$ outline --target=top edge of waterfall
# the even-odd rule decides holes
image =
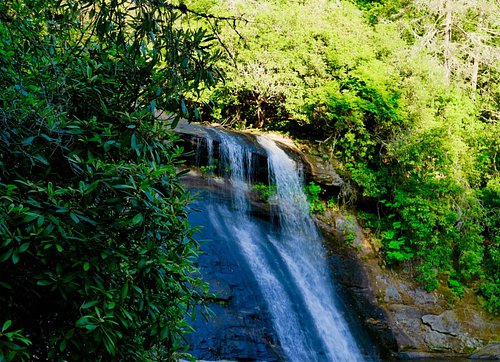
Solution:
[[[236,137],[241,137],[241,140],[246,144],[255,145],[255,139],[259,136],[265,137],[275,142],[287,152],[292,152],[294,157],[300,157],[301,152],[292,139],[280,134],[271,132],[264,132],[261,130],[253,129],[241,130],[229,129],[217,124],[206,125],[201,123],[191,122],[182,119],[175,129],[176,132],[198,137],[205,137],[210,138],[218,142],[220,138],[220,133],[230,134]],[[252,143],[251,139],[254,139]]]

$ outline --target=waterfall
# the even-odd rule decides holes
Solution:
[[[215,143],[217,142],[220,172],[231,185],[230,192],[231,204],[227,205],[212,198],[214,193],[208,193],[200,204],[204,204],[207,217],[206,222],[221,241],[237,248],[246,266],[250,270],[267,307],[273,327],[286,360],[293,361],[360,361],[364,358],[357,345],[340,310],[320,236],[309,214],[307,199],[304,193],[300,166],[270,139],[264,136],[257,136],[257,143],[266,155],[269,183],[275,186],[276,192],[271,201],[271,211],[277,221],[274,225],[263,226],[248,212],[251,208],[248,195],[251,189],[254,162],[252,150],[242,136],[220,131],[209,133],[206,149],[208,159],[213,164]]]
[[[278,211],[281,226],[280,239],[270,239],[283,259],[295,283],[300,290],[305,302],[308,312],[312,318],[317,332],[325,346],[330,361],[359,361],[361,357],[360,353],[344,319],[337,310],[337,304],[327,263],[325,259],[326,254],[321,244],[321,240],[312,220],[309,215],[306,196],[302,190],[303,181],[299,178],[300,173],[295,162],[270,139],[261,136],[257,139],[261,145],[267,151],[271,182],[276,184]]]

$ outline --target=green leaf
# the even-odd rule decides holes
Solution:
[[[123,184],[119,184],[117,185],[113,185],[113,188],[118,189],[134,189],[134,187],[130,185]]]
[[[169,126],[173,129],[177,126],[181,118],[181,116],[180,115],[176,115],[172,121],[171,125]]]
[[[87,316],[83,316],[76,321],[75,324],[76,327],[80,327],[80,328],[85,326],[89,322],[90,316],[86,315]]]
[[[0,286],[4,287],[4,288],[12,290],[13,289],[12,285],[8,284],[10,283],[2,282],[0,280]]]
[[[397,250],[399,250],[404,243],[404,241],[402,240],[393,240],[389,242],[388,247],[389,248]]]
[[[105,103],[101,100],[100,99],[100,104],[102,109],[104,113],[104,114],[108,114],[109,112],[109,111]]]
[[[37,214],[39,213],[31,212],[26,212],[26,215],[23,221],[28,223],[40,217],[41,215]]]
[[[3,332],[9,328],[11,326],[12,322],[11,320],[7,320],[4,324],[2,328],[2,332]]]
[[[126,282],[122,288],[121,293],[121,301],[124,301],[128,294],[128,288],[129,290],[128,282]]]
[[[387,239],[389,240],[393,239],[396,233],[396,231],[394,230],[389,230],[385,232],[383,236],[385,238],[383,239]]]
[[[33,157],[33,158],[43,164],[48,166],[49,164],[47,160],[44,156],[40,155],[36,155],[34,156]]]
[[[86,303],[82,304],[81,308],[83,309],[87,309],[92,307],[98,304],[100,302],[96,300],[92,300],[94,301],[84,302]]]
[[[71,339],[73,337],[74,333],[74,329],[72,329],[68,330],[65,334],[65,339]]]
[[[36,138],[33,136],[31,136],[27,138],[22,141],[21,144],[24,146],[31,145],[33,141]]]
[[[38,218],[37,222],[37,226],[40,227],[42,226],[45,220],[45,218],[44,217],[40,215]]]
[[[17,264],[18,263],[20,258],[19,257],[18,251],[16,250],[14,250],[12,254],[12,260],[13,264]]]
[[[132,220],[132,224],[134,225],[139,224],[143,222],[143,217],[142,213],[138,213],[137,216],[136,214]]]
[[[177,173],[176,176],[179,177],[188,173],[192,170],[189,169],[184,169],[186,170],[183,170]]]
[[[30,244],[30,242],[27,242],[19,246],[19,250],[18,248],[19,253],[23,253],[24,252],[29,248]]]
[[[70,212],[70,216],[73,221],[78,224],[80,221],[77,216],[78,215],[73,214],[75,213]]]
[[[83,265],[83,269],[84,271],[88,271],[90,267],[90,266],[89,262],[85,262]]]
[[[0,262],[3,262],[9,259],[13,251],[13,248],[9,249],[0,257]]]
[[[132,316],[126,309],[122,308],[121,310],[124,315],[131,321],[133,321],[133,317]]]
[[[49,280],[41,280],[37,282],[37,285],[43,286],[47,286],[53,284],[53,282]]]
[[[99,180],[92,182],[86,189],[84,193],[86,195],[90,194],[93,191],[97,188],[99,184]]]
[[[137,150],[137,142],[136,135],[134,132],[131,137],[131,147],[133,150]]]
[[[185,101],[183,98],[181,101],[181,111],[183,115],[186,115],[187,113],[187,108],[185,102]]]
[[[169,331],[168,326],[166,326],[164,327],[163,328],[161,332],[160,337],[162,340],[165,340],[168,336]]]

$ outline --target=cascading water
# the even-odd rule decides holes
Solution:
[[[325,347],[325,352],[329,360],[335,361],[362,360],[361,355],[345,321],[338,311],[332,284],[320,238],[310,217],[306,197],[302,190],[302,184],[296,164],[273,141],[261,136],[258,141],[267,152],[271,181],[275,183],[277,191],[278,214],[281,228],[279,239],[269,238],[279,253],[303,297],[307,313],[311,316],[317,333]]]
[[[275,187],[276,193],[270,201],[270,209],[278,222],[273,225],[256,220],[250,213],[251,206],[248,195],[253,172],[252,167],[254,154],[241,136],[218,131],[207,138],[205,149],[209,162],[214,163],[214,145],[217,141],[220,173],[225,175],[231,186],[223,188],[232,201],[228,203],[214,196],[214,192],[205,192],[203,199],[195,205],[203,210],[206,220],[199,216],[190,222],[202,224],[212,232],[208,237],[217,239],[218,247],[229,248],[243,259],[242,268],[251,272],[269,314],[277,341],[281,348],[277,358],[292,361],[360,361],[364,358],[357,345],[340,310],[320,237],[309,215],[307,200],[302,188],[301,170],[297,163],[272,141],[264,136],[258,136],[257,141],[267,158],[269,183]],[[218,356],[214,351],[213,356],[228,357],[220,350]]]

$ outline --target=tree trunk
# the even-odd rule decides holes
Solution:
[[[453,24],[452,9],[452,0],[447,0],[445,3],[445,18],[444,41],[444,57],[445,73],[446,81],[450,82],[451,77],[452,59],[452,52],[451,48],[452,38],[452,28]]]
[[[474,50],[473,48],[474,55],[474,59],[472,72],[471,76],[472,96],[474,100],[476,98],[476,94],[478,78],[479,66],[480,62],[479,58],[480,56],[478,53],[481,51],[478,49],[480,46],[480,44],[474,44],[475,48]],[[481,34],[483,29],[482,30],[483,13],[481,12],[479,17],[478,26],[478,33]]]
[[[474,61],[473,66],[471,79],[472,91],[472,96],[474,100],[476,97],[477,84],[478,80],[479,64],[479,60],[477,56],[474,56]]]

